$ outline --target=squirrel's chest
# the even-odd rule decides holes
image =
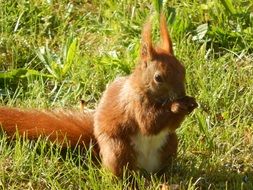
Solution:
[[[164,145],[167,141],[168,136],[168,132],[167,131],[163,131],[156,135],[149,135],[149,136],[139,133],[131,137],[131,142],[135,151],[137,155],[136,156],[137,167],[144,169],[149,172],[155,172],[160,169],[161,165],[161,150]]]

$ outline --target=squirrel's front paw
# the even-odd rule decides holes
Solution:
[[[173,103],[172,101],[171,107],[171,111],[176,114],[190,114],[194,109],[198,107],[198,105],[195,99],[195,98],[187,96],[186,96],[182,98],[174,101]]]

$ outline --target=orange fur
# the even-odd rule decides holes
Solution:
[[[93,113],[87,114],[89,113],[83,114],[82,112],[74,111],[49,111],[25,110],[16,109],[14,108],[0,107],[0,123],[3,129],[7,135],[12,136],[16,131],[21,135],[25,134],[29,139],[36,139],[40,136],[46,136],[52,141],[56,141],[63,144],[63,146],[69,145],[73,147],[78,144],[83,145],[87,147],[91,145],[91,142],[95,143],[95,139],[93,133]]]
[[[194,98],[186,96],[184,82],[185,84],[185,69],[173,54],[173,49],[171,40],[167,30],[165,17],[161,15],[160,26],[162,42],[162,47],[153,47],[151,39],[151,23],[149,22],[145,25],[142,33],[141,58],[133,73],[129,76],[120,78],[111,83],[104,93],[99,104],[94,117],[94,132],[100,148],[101,157],[103,165],[116,175],[121,176],[125,167],[135,170],[139,168],[145,169],[151,172],[157,172],[165,166],[169,164],[172,158],[176,156],[178,142],[175,130],[179,127],[185,116],[191,112],[197,105]]]
[[[16,130],[21,134],[25,133],[31,139],[37,138],[41,135],[47,135],[51,141],[57,140],[62,143],[65,136],[73,147],[78,143],[87,146],[92,142],[98,144],[103,165],[117,176],[122,176],[124,167],[134,170],[141,168],[151,172],[157,172],[165,166],[169,164],[176,155],[178,143],[177,136],[175,131],[184,119],[197,105],[194,98],[186,96],[185,87],[185,68],[177,59],[174,55],[172,44],[167,28],[165,17],[162,15],[160,21],[160,31],[162,42],[160,47],[153,46],[151,38],[151,24],[150,22],[145,25],[142,33],[142,40],[140,56],[140,61],[131,75],[117,79],[109,85],[103,94],[96,111],[74,112],[59,112],[53,111],[49,112],[35,111],[34,110],[26,111],[4,107],[0,108],[0,122],[5,132],[9,135],[13,135]]]

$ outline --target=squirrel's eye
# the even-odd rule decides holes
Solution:
[[[163,81],[163,79],[161,75],[157,73],[154,75],[154,78],[155,82],[160,83],[164,82]]]

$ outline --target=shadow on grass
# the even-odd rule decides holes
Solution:
[[[239,168],[235,168],[232,163],[211,163],[211,158],[201,158],[200,157],[201,161],[197,161],[189,157],[190,158],[183,158],[177,159],[177,162],[164,174],[159,177],[161,180],[165,181],[169,184],[178,184],[180,188],[178,189],[183,189],[191,187],[198,189],[222,189],[237,190],[241,189],[248,190],[253,189],[253,165],[249,168],[244,167],[243,162]]]

